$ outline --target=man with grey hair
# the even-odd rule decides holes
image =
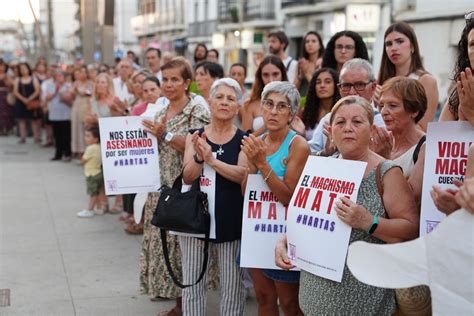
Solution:
[[[133,100],[133,95],[128,90],[127,83],[132,74],[133,70],[133,65],[131,61],[125,58],[125,59],[121,60],[118,66],[118,76],[113,79],[113,84],[115,92],[116,97],[118,97],[122,102],[129,101]]]
[[[340,72],[338,88],[342,97],[353,95],[357,95],[362,97],[371,102],[374,112],[374,124],[377,126],[384,127],[385,125],[381,115],[375,107],[373,100],[374,95],[377,85],[372,68],[368,61],[360,58],[355,58],[345,62]],[[335,149],[326,148],[327,136],[326,128],[329,124],[331,112],[329,113],[322,118],[314,132],[313,136],[309,143],[312,153],[324,156],[329,156],[333,154]]]

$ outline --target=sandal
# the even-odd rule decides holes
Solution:
[[[125,231],[129,234],[134,235],[138,235],[143,234],[143,224],[136,224],[132,223],[134,224],[129,224],[125,229]]]
[[[128,213],[124,213],[126,214],[121,215],[119,218],[120,221],[124,221],[127,222],[131,217],[132,219],[133,215]]]

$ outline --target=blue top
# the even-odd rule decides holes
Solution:
[[[291,142],[293,138],[296,134],[296,131],[290,130],[287,135],[283,142],[277,151],[271,155],[267,156],[266,159],[268,163],[272,169],[275,175],[279,177],[284,177],[286,171],[287,163],[288,163],[289,149]],[[266,134],[262,136],[262,138],[267,135]]]

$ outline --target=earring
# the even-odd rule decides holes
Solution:
[[[370,141],[373,142],[374,140],[373,136],[372,138],[371,136]]]

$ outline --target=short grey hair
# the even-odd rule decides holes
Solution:
[[[367,72],[369,81],[372,82],[376,80],[374,75],[372,66],[371,65],[367,60],[360,58],[354,58],[345,62],[342,67],[340,73],[341,75],[344,71],[351,70],[362,69],[366,71]]]
[[[287,81],[274,81],[267,84],[264,88],[261,95],[261,100],[264,100],[271,93],[278,93],[286,97],[290,104],[290,110],[292,115],[296,114],[299,108],[300,100],[300,95],[295,85]]]
[[[217,80],[213,82],[210,92],[210,98],[213,99],[219,87],[223,85],[227,86],[233,89],[235,92],[238,105],[241,106],[243,101],[243,95],[241,89],[241,88],[238,82],[231,78],[222,78]]]

